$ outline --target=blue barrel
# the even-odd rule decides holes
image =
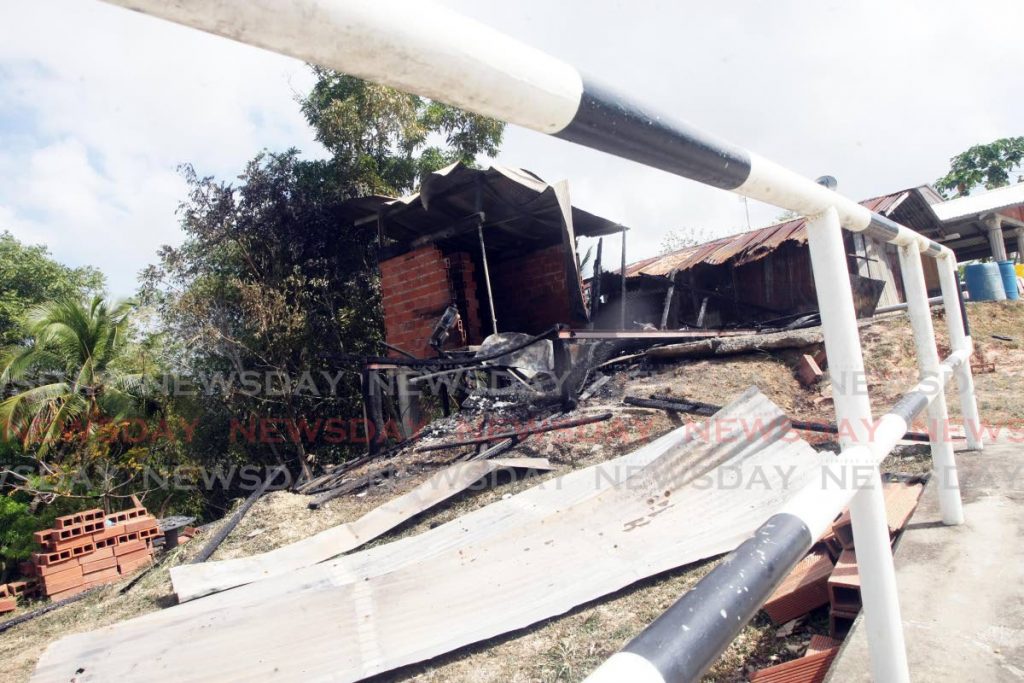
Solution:
[[[965,266],[965,280],[971,301],[1006,300],[1006,292],[1000,272],[999,266],[994,262],[973,264]]]
[[[1005,291],[1006,299],[1013,300],[1019,299],[1017,276],[1015,266],[1012,260],[998,261],[998,266],[1001,277],[1003,287]]]

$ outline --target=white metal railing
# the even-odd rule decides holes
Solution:
[[[109,0],[118,4],[530,128],[809,216],[808,239],[833,389],[842,453],[825,468],[843,484],[835,487],[813,486],[801,491],[727,561],[701,582],[702,591],[691,591],[626,648],[591,675],[594,681],[690,680],[699,677],[843,507],[849,504],[857,546],[873,679],[906,682],[909,677],[878,466],[923,409],[933,423],[931,449],[944,523],[959,524],[963,517],[943,390],[951,374],[956,377],[968,446],[981,449],[980,426],[970,367],[971,341],[965,330],[953,252],[821,185],[737,146],[726,143],[669,116],[657,114],[581,75],[574,67],[428,0]],[[874,425],[864,378],[864,367],[849,278],[836,276],[848,270],[841,227],[898,245],[922,381]],[[936,350],[921,262],[922,254],[937,262],[952,351],[951,357],[940,363]],[[726,601],[747,619],[719,619],[719,601]],[[740,594],[725,585],[740,576],[749,590]],[[854,480],[847,476],[866,466],[868,475]]]

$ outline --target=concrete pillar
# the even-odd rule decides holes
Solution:
[[[1015,231],[1016,242],[1017,258],[1017,263],[1024,263],[1024,228],[1018,227]]]
[[[1002,228],[1002,220],[998,215],[986,217],[984,220],[986,226],[993,258],[997,261],[1002,261],[1007,260]]]

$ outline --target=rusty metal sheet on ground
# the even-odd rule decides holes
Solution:
[[[788,429],[784,414],[757,391],[748,391],[697,430],[685,426],[622,458],[559,477],[422,534],[97,630],[64,638],[47,648],[32,680],[38,683],[76,681],[208,680],[353,681],[427,659],[555,616],[649,576],[733,549],[816,474],[823,459]],[[181,657],[176,644],[188,643],[188,657]]]

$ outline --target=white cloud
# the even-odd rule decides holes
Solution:
[[[305,64],[96,2],[46,1],[4,3],[0,9],[0,205],[7,207],[0,226],[31,242],[43,237],[58,258],[73,265],[93,264],[108,274],[112,291],[122,296],[134,290],[136,272],[154,259],[157,247],[182,239],[174,212],[186,189],[176,170],[180,163],[192,162],[200,172],[231,179],[259,149],[283,150],[294,145],[313,155],[322,154],[293,99],[312,83]]]
[[[769,3],[708,3],[526,0],[505,4],[450,0],[445,3],[564,59],[641,100],[808,175],[833,174],[846,194],[858,199],[933,180],[945,171],[949,157],[973,144],[1021,132],[1024,96],[1019,91],[1018,31],[1024,20],[1024,5],[1014,0],[912,0],[904,3],[779,0]],[[180,239],[173,211],[185,192],[174,168],[187,160],[202,171],[230,179],[258,149],[295,147],[321,154],[293,99],[312,82],[302,63],[90,0],[15,0],[0,4],[0,179],[0,226],[45,239],[61,259],[103,267],[118,294],[132,290],[135,272],[149,261],[159,243]],[[568,178],[575,204],[631,226],[629,257],[652,255],[667,229],[698,227],[725,233],[746,226],[744,207],[734,196],[535,133],[511,128],[497,162],[527,167],[550,181]],[[756,226],[773,220],[779,210],[751,202],[751,223]],[[616,240],[610,241],[605,259],[617,260]]]

